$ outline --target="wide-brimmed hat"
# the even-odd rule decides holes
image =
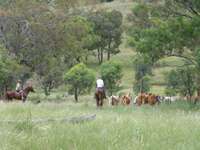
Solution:
[[[18,80],[16,81],[21,83],[23,81],[20,80]]]

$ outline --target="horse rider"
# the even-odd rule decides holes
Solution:
[[[16,92],[20,94],[22,94],[22,101],[24,99],[23,90],[22,82],[23,81],[19,80],[17,82],[16,88]]]
[[[19,80],[17,82],[16,88],[16,92],[18,92],[18,93],[22,90],[23,90],[22,86],[22,82],[23,81]]]
[[[106,98],[105,87],[104,86],[104,82],[99,76],[96,82],[96,92],[101,91],[103,92],[104,98]]]

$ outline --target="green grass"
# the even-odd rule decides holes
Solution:
[[[117,107],[112,107],[106,106],[101,109],[96,109],[93,101],[91,101],[87,104],[83,102],[76,104],[72,102],[60,103],[42,103],[38,105],[34,105],[30,103],[23,104],[19,103],[7,104],[1,104],[1,108],[0,119],[3,120],[11,119],[16,120],[24,118],[24,122],[11,124],[1,123],[0,140],[1,149],[6,150],[25,150],[29,149],[34,150],[42,150],[46,149],[51,150],[69,149],[78,150],[120,150],[124,149],[149,150],[155,150],[160,149],[165,150],[173,150],[177,149],[186,150],[195,150],[200,148],[199,139],[200,141],[200,115],[199,106],[194,107],[184,102],[178,102],[172,105],[163,105],[152,107],[148,106],[138,107],[134,106],[124,107],[121,106]],[[51,123],[53,122],[37,124],[31,122],[31,119],[42,118],[50,118],[79,116],[86,114],[97,114],[96,120],[78,124],[64,123]]]
[[[196,150],[200,149],[200,105],[194,106],[183,101],[177,102],[170,105],[164,104],[155,107],[147,106],[137,107],[132,105],[128,107],[118,106],[120,107],[110,107],[106,105],[101,109],[97,109],[92,95],[80,97],[80,103],[75,104],[72,100],[73,96],[64,97],[65,86],[59,92],[58,88],[51,96],[46,97],[38,91],[30,96],[27,103],[23,104],[21,102],[17,103],[0,104],[0,127],[0,150],[82,150],[167,150]],[[126,38],[120,47],[121,53],[112,57],[112,60],[117,60],[123,65],[123,76],[121,84],[123,88],[121,92],[132,92],[134,77],[134,71],[132,65],[132,61],[135,54],[134,49],[125,46]],[[164,95],[165,85],[165,74],[175,67],[183,64],[183,60],[171,57],[159,61],[153,72],[154,75],[151,79],[152,86],[151,91],[156,94]],[[36,124],[31,121],[33,119],[44,118],[59,118],[79,116],[89,114],[96,114],[96,120],[77,124],[54,122]],[[116,9],[122,11],[125,16],[129,13],[133,3],[126,3],[120,0],[113,3],[102,4],[101,7]],[[93,69],[98,73],[99,67],[95,57],[89,57],[88,66]],[[25,121],[18,123],[2,123],[1,121],[12,120],[21,120]],[[34,102],[40,101],[42,102],[36,105],[30,102],[31,100]]]

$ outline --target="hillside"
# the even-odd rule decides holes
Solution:
[[[119,92],[131,92],[132,94],[132,90],[134,79],[134,72],[133,68],[132,61],[136,53],[134,49],[134,48],[128,46],[127,43],[127,37],[125,33],[124,32],[123,38],[123,42],[120,47],[120,53],[112,57],[112,60],[115,60],[120,61],[123,67],[123,75],[124,75],[121,83],[123,90]],[[173,57],[169,57],[171,58],[166,58],[159,61],[153,70],[153,75],[151,78],[151,83],[152,85],[151,92],[158,94],[164,95],[166,82],[165,80],[165,76],[168,72],[174,68],[183,64],[183,61],[179,58]],[[109,3],[100,4],[93,6],[93,8],[98,9],[114,9],[119,11],[123,14],[124,18],[124,26],[126,27],[127,22],[128,23],[126,18],[129,13],[130,15],[132,9],[136,3],[131,1],[132,0],[116,0],[116,1]],[[94,69],[97,70],[99,69]]]

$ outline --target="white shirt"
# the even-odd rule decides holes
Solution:
[[[102,79],[98,79],[96,82],[97,86],[97,88],[103,88],[104,87],[104,83]]]
[[[16,91],[21,90],[21,84],[19,83],[17,83],[16,87]]]

